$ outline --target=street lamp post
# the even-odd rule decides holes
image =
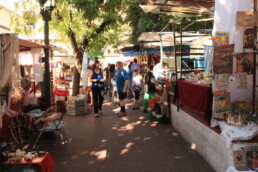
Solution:
[[[50,0],[38,0],[38,1],[40,5],[40,12],[44,21],[44,37],[45,45],[49,45],[49,22],[51,19],[51,14],[53,10],[55,7],[54,1]],[[47,47],[48,48],[44,48],[45,56],[45,73],[44,77],[45,91],[45,108],[49,108],[51,105],[51,91],[50,76],[49,57],[49,48]]]

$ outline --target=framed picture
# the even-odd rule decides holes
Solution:
[[[243,47],[246,48],[251,48],[249,49],[255,48],[256,44],[256,30],[251,28],[247,29],[244,31],[243,43]]]
[[[236,72],[244,72],[248,74],[253,74],[254,69],[253,58],[253,53],[237,53],[236,56],[236,63],[237,61],[236,68]]]
[[[214,93],[215,109],[215,113],[218,115],[227,115],[231,113],[232,111],[230,96],[230,92],[224,91],[219,91]]]
[[[236,169],[237,170],[241,171],[248,170],[247,163],[246,151],[244,150],[236,150],[234,151],[233,152],[233,157],[234,165]]]
[[[258,23],[257,18],[258,20],[257,15],[258,13],[253,11],[241,11],[237,12],[237,26],[240,27],[253,27],[257,25]]]
[[[227,45],[229,42],[229,32],[220,32],[216,31],[214,34],[214,36],[212,36],[212,45],[215,46],[220,46]]]
[[[214,49],[213,60],[213,73],[216,74],[232,74],[233,68],[233,58],[234,44],[230,44],[228,45],[215,47]]]

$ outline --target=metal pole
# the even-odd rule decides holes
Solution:
[[[175,34],[176,30],[175,28],[176,26],[177,25],[173,24],[173,40],[174,44],[173,42],[174,46],[174,51],[175,63],[175,67],[176,81],[178,77],[177,74],[178,76],[177,67],[177,52],[176,37],[176,32]]]
[[[257,46],[255,43],[255,47],[253,49],[254,53],[253,51],[253,63],[254,61],[253,66],[253,87],[252,102],[252,114],[256,113],[255,112],[256,95],[256,54]],[[254,2],[254,10],[256,13],[257,9],[257,0],[252,1]],[[254,26],[255,31],[257,32],[257,28],[258,27]]]
[[[49,48],[44,48],[45,56],[45,74],[44,78],[45,86],[45,105],[46,107],[44,108],[49,108],[51,105],[51,90],[50,86],[51,88],[50,81],[50,74],[49,57]],[[44,25],[44,35],[45,45],[49,45],[49,23],[46,19]]]
[[[181,65],[180,63],[181,67],[180,78],[182,78],[182,73],[183,69],[181,68],[183,68],[182,61],[183,63],[182,56],[182,20],[181,18],[180,29],[180,57]]]

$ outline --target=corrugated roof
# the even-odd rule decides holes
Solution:
[[[159,13],[168,13],[183,16],[213,16],[214,12],[215,0],[140,0],[140,2],[144,2],[146,4],[144,5],[140,5],[142,9],[146,12]]]

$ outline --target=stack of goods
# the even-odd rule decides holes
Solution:
[[[85,115],[87,112],[86,100],[86,96],[85,95],[81,95],[79,96],[69,96],[68,98],[67,109],[68,115],[74,115],[72,116],[79,115]]]

